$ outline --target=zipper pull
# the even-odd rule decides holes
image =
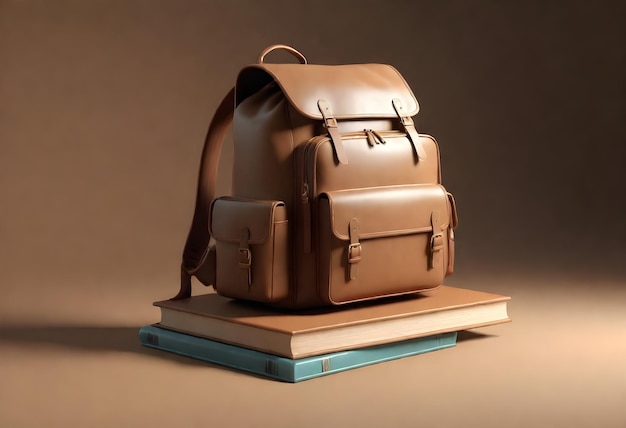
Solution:
[[[380,143],[385,144],[387,143],[383,137],[377,131],[371,130],[370,131],[377,139]]]
[[[374,145],[379,144],[386,144],[386,142],[382,136],[377,132],[371,129],[364,129],[364,131],[366,135],[368,140],[368,144],[373,147]]]
[[[307,254],[311,253],[312,249],[312,239],[311,235],[312,231],[311,222],[311,216],[310,195],[310,191],[308,183],[304,182],[303,185],[301,197],[302,209],[302,229],[304,234],[303,237],[303,241],[304,253]]]
[[[368,129],[364,129],[364,131],[367,137],[368,143],[371,147],[375,146],[375,144],[378,144],[372,130]]]

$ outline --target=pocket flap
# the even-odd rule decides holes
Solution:
[[[256,64],[244,68],[238,76],[236,86],[236,98],[237,105],[273,80],[278,84],[286,97],[299,113],[309,118],[321,120],[322,116],[317,103],[321,98],[329,102],[336,118],[341,119],[384,117],[396,118],[397,114],[391,101],[396,97],[400,100],[408,116],[415,116],[419,110],[419,103],[405,80],[394,67],[384,64],[315,65],[289,64]]]
[[[439,221],[441,229],[447,228],[450,222],[450,209],[446,190],[440,185],[426,184],[422,185],[413,185],[334,191],[324,193],[319,196],[328,200],[331,217],[330,221],[333,233],[338,239],[349,240],[349,224],[352,218],[358,219],[360,239],[364,239],[388,236],[395,236],[432,231],[431,217],[434,210],[439,212]]]
[[[251,200],[227,197],[223,197],[214,200],[211,206],[211,210],[209,231],[216,240],[227,242],[239,242],[242,229],[248,228],[249,232],[249,243],[254,245],[264,243],[270,235],[275,222],[286,221],[286,208],[284,202],[276,201]]]

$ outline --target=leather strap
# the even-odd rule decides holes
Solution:
[[[252,280],[251,273],[251,269],[252,255],[249,244],[250,232],[247,227],[240,230],[240,240],[238,252],[239,259],[240,277],[240,281],[244,286],[244,288],[250,289],[251,281]]]
[[[352,218],[349,224],[349,231],[350,243],[348,249],[348,256],[349,276],[352,281],[358,278],[358,264],[361,260],[361,245],[359,241],[359,224],[357,218]]]
[[[197,189],[195,210],[191,227],[184,249],[181,270],[181,284],[179,292],[172,300],[181,299],[191,296],[191,276],[195,274],[203,264],[209,252],[210,235],[209,230],[209,221],[210,205],[216,195],[217,170],[221,151],[226,134],[232,122],[235,103],[235,88],[233,87],[226,95],[219,105],[210,123],[206,136],[202,155]]]
[[[337,157],[337,161],[341,164],[348,164],[348,160],[341,136],[338,129],[338,125],[328,102],[322,99],[318,100],[318,106],[324,121],[324,123],[329,135]]]
[[[438,210],[433,210],[431,214],[431,219],[432,233],[430,243],[429,265],[428,268],[433,269],[438,263],[438,259],[444,247],[444,244],[442,230],[440,222],[440,215]]]
[[[410,116],[407,115],[399,98],[393,98],[392,104],[408,137],[413,147],[416,161],[422,160],[426,160],[426,154],[419,139],[419,135],[416,129],[413,121]]]

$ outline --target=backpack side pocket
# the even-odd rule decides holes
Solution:
[[[212,202],[210,218],[210,231],[216,242],[216,289],[219,294],[233,298],[262,302],[275,302],[288,296],[289,284],[288,223],[285,202],[222,197]]]

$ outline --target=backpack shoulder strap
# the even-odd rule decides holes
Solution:
[[[235,102],[235,89],[231,88],[219,105],[210,123],[205,140],[198,179],[196,201],[192,224],[186,241],[181,268],[181,283],[179,293],[172,300],[181,299],[191,296],[191,277],[201,268],[209,252],[210,235],[209,230],[209,215],[210,205],[216,195],[217,170],[221,151],[226,134],[232,122]]]

